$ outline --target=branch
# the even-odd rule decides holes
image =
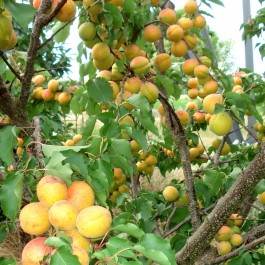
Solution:
[[[226,136],[224,136],[213,158],[213,165],[215,168],[218,167],[219,161],[219,159],[221,155],[222,150],[226,141]]]
[[[235,212],[242,203],[245,197],[249,195],[253,189],[261,179],[265,177],[265,171],[264,173],[265,163],[265,143],[263,143],[259,152],[254,159],[248,166],[240,175],[236,181],[228,191],[218,202],[216,206],[196,232],[191,236],[184,247],[177,253],[176,258],[178,265],[186,265],[193,264],[209,245],[210,242],[217,232],[220,227],[224,224],[231,214]]]
[[[239,252],[243,249],[248,250],[250,250],[265,242],[265,236],[263,236],[259,238],[252,241],[251,243],[242,245],[242,246],[227,254],[219,257],[206,263],[206,265],[210,265],[219,264],[234,257],[238,256]]]

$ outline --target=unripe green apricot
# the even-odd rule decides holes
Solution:
[[[86,22],[82,24],[81,24],[78,29],[80,38],[85,41],[90,41],[94,39],[96,35],[96,28],[94,24],[90,22]]]

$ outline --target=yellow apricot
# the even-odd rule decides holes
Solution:
[[[233,123],[232,119],[228,114],[227,112],[221,112],[217,114],[215,114],[210,118],[209,125],[210,130],[214,133],[219,136],[224,136],[228,133],[229,133],[232,128]]]
[[[76,228],[73,229],[64,231],[65,233],[66,234],[72,238],[72,244],[77,246],[83,249],[87,252],[89,251],[90,245],[91,245],[89,240],[84,237],[84,236],[80,234]]]
[[[175,201],[178,198],[179,194],[178,190],[173,186],[168,186],[166,187],[165,187],[163,191],[163,195],[166,201],[171,202]]]

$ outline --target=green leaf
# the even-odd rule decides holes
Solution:
[[[71,181],[71,176],[73,172],[71,168],[69,163],[63,164],[62,162],[68,157],[63,156],[60,152],[53,152],[49,162],[48,163],[45,167],[45,171],[47,175],[57,176],[58,177],[62,179],[68,185],[70,185]]]
[[[50,265],[81,265],[81,263],[79,261],[77,256],[73,255],[71,251],[69,246],[60,246],[62,247],[58,248],[56,252],[51,257]]]
[[[156,81],[158,81],[158,83],[159,83],[165,88],[168,93],[168,94],[173,96],[175,94],[175,90],[171,79],[170,80],[167,76],[163,75],[157,75],[156,77]]]
[[[149,102],[146,97],[145,97],[140,94],[134,94],[133,96],[129,97],[126,101],[133,105],[134,107],[135,108],[141,110],[143,112],[148,112],[150,111],[150,107]]]
[[[44,156],[48,158],[52,156],[54,152],[58,152],[71,150],[76,152],[80,152],[82,150],[86,150],[90,147],[88,146],[60,146],[50,145],[42,144],[42,151],[44,155]]]
[[[70,33],[70,27],[69,23],[64,23],[59,21],[58,20],[54,26],[53,25],[52,31],[56,34],[53,39],[58,43],[66,41]],[[56,32],[59,30],[60,30],[57,34]],[[62,28],[64,29],[61,29]]]
[[[97,79],[89,80],[86,85],[89,96],[96,102],[102,102],[103,104],[107,104],[112,98],[113,91],[110,85],[106,79],[102,78],[95,78]]]
[[[0,243],[2,243],[6,238],[8,233],[7,230],[8,232],[7,224],[3,222],[1,222],[0,225]]]
[[[136,225],[132,223],[127,223],[125,224],[119,224],[115,226],[114,226],[110,229],[113,230],[120,232],[126,233],[138,239],[145,235],[143,231]]]
[[[9,126],[7,126],[0,130],[0,149],[5,151],[1,151],[0,154],[0,160],[1,160],[9,165],[12,164],[13,160],[14,160],[13,153],[13,149],[16,147],[17,143],[17,139],[15,135],[13,133],[13,127]]]
[[[121,154],[122,155],[128,159],[130,159],[132,158],[132,154],[130,144],[127,140],[121,139],[111,139],[111,141],[108,150],[109,155],[114,156]]]
[[[196,178],[195,181],[195,185],[196,193],[199,195],[201,195],[206,205],[208,205],[210,203],[211,199],[211,192],[208,186],[201,180]]]
[[[135,245],[134,248],[137,251],[141,253],[148,258],[162,265],[176,265],[175,255],[168,242],[162,238],[154,234],[144,234],[146,235],[142,236],[138,244]]]
[[[0,265],[16,265],[16,260],[15,259],[7,258],[0,257]]]
[[[25,31],[29,30],[28,29],[28,25],[33,21],[34,14],[35,16],[35,11],[32,6],[33,5],[27,4],[23,4],[15,3],[11,1],[5,1],[5,6],[10,12],[12,16],[18,23],[23,29]]]
[[[126,250],[124,249],[131,248],[132,248],[132,243],[131,243],[126,239],[115,237],[113,237],[109,239],[106,246],[112,256],[119,252],[119,254],[117,255],[128,258],[136,259],[136,255],[130,250]]]
[[[97,119],[97,117],[92,115],[90,115],[84,126],[83,126],[81,130],[81,134],[83,135],[83,138],[87,138],[91,136],[93,131],[94,130]]]
[[[60,248],[62,246],[70,246],[70,241],[65,240],[64,238],[56,237],[50,237],[45,240],[45,245],[52,246],[57,247],[55,248]],[[73,238],[69,237],[70,240],[73,240],[71,239]]]
[[[111,14],[112,20],[112,25],[109,26],[111,26],[122,27],[122,24],[124,20],[123,21],[123,16],[122,16],[120,11],[116,5],[109,3],[105,3],[104,8],[109,14],[110,16]]]
[[[147,140],[145,134],[144,134],[138,130],[133,127],[127,127],[124,129],[127,134],[139,144],[144,151],[146,151],[148,149]]]
[[[7,216],[10,220],[14,222],[21,206],[22,197],[23,183],[23,176],[24,175],[19,172],[16,174],[12,173],[8,174],[3,184],[0,189],[0,201],[1,207],[5,216]]]

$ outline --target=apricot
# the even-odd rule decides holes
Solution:
[[[78,211],[76,207],[69,201],[65,200],[61,200],[54,203],[51,207],[49,211],[49,218],[50,222],[56,229],[65,230],[70,230],[76,227],[76,220],[78,213]]]
[[[125,46],[124,51],[125,57],[130,61],[134,58],[138,56],[142,56],[140,47],[135,44],[130,44],[132,45]]]
[[[128,91],[133,94],[136,93],[137,93],[141,90],[140,89],[142,82],[139,77],[130,77],[132,78],[127,78],[124,84],[124,86],[123,86],[126,91]]]
[[[222,241],[220,242],[219,242],[217,246],[217,250],[219,255],[224,255],[230,252],[231,252],[232,248],[231,244],[229,243],[231,242],[226,241]]]
[[[21,262],[22,260],[22,265],[34,265],[43,264],[42,262],[45,256],[49,254],[51,254],[51,247],[45,245],[46,237],[37,237],[28,242],[23,249],[22,253]]]
[[[162,104],[161,102],[158,106],[158,109],[157,109],[160,115],[163,116],[164,116],[164,109]]]
[[[231,226],[232,233],[235,234],[241,234],[240,228],[238,226],[234,225],[235,226]]]
[[[190,119],[188,112],[184,111],[186,110],[179,109],[181,110],[177,110],[176,113],[179,119],[182,126],[185,126],[189,123]]]
[[[67,200],[69,201],[80,211],[85,208],[94,204],[95,198],[94,192],[90,185],[88,184],[84,181],[73,181],[69,187],[68,186],[67,195]]]
[[[231,149],[229,144],[225,142],[225,143],[221,151],[221,155],[227,155],[229,153]]]
[[[90,245],[91,245],[89,240],[84,237],[84,236],[80,234],[76,228],[73,229],[64,231],[65,233],[66,234],[72,238],[72,245],[74,245],[79,247],[83,249],[87,252],[89,251]]]
[[[73,255],[77,256],[78,258],[79,263],[82,265],[88,265],[90,260],[88,255],[86,251],[82,248],[76,245],[72,244]]]
[[[120,71],[116,63],[115,62],[112,66],[112,71],[111,69],[112,75],[112,81],[121,81],[123,79],[123,75]]]
[[[128,115],[127,115],[123,117],[119,120],[119,123],[120,125],[127,124],[131,126],[134,126],[134,122],[132,118]]]
[[[3,50],[9,50],[13,48],[14,48],[17,43],[17,36],[15,30],[12,28],[11,36],[9,42],[6,42],[6,44],[1,43],[3,44],[1,45]]]
[[[198,110],[198,105],[194,102],[188,102],[186,105],[186,109],[193,110]]]
[[[192,78],[188,79],[188,80],[187,84],[189,88],[197,88],[199,83],[198,84],[198,79],[196,78]]]
[[[156,156],[152,155],[148,155],[145,159],[145,163],[149,166],[153,166],[153,165],[157,164],[157,160]]]
[[[200,154],[199,150],[195,147],[193,147],[189,149],[189,154],[190,160],[193,160],[199,156]]]
[[[123,185],[122,184],[126,183],[126,176],[123,174],[120,179],[119,179],[114,182],[118,185],[117,186]]]
[[[215,114],[210,118],[209,125],[210,130],[214,133],[219,136],[224,136],[229,133],[232,128],[233,124],[232,118],[231,118],[227,112],[221,112],[217,114]]]
[[[22,156],[24,152],[24,148],[19,146],[18,145],[16,152],[17,157],[18,156]]]
[[[198,58],[200,59],[199,60],[202,64],[208,66],[206,67],[211,67],[212,62],[210,58],[206,56],[202,56]]]
[[[85,46],[91,49],[93,48],[95,44],[102,42],[101,41],[99,38],[95,37],[95,38],[89,41],[84,41]]]
[[[162,9],[159,14],[159,19],[166,23],[171,25],[176,23],[177,21],[177,17],[175,11],[169,8],[165,8],[167,9]]]
[[[233,234],[230,239],[230,241],[231,245],[236,247],[240,246],[243,242],[243,237],[241,235],[237,234]]]
[[[95,239],[100,238],[106,234],[110,229],[112,218],[111,214],[109,210],[103,207],[99,206],[91,206],[82,210],[78,215],[76,221],[76,225],[79,232],[80,233],[84,236],[88,238]]]
[[[213,114],[215,110],[215,106],[216,104],[223,105],[223,100],[224,102],[223,96],[220,94],[210,94],[205,97],[203,101],[203,109],[208,113]]]
[[[206,113],[201,111],[196,111],[193,115],[194,121],[200,123],[204,123],[205,121],[205,119]]]
[[[93,15],[99,15],[103,10],[102,3],[96,0],[83,0],[83,6],[87,12]]]
[[[197,98],[198,94],[199,94],[199,90],[196,88],[190,88],[192,89],[188,89],[187,94],[190,99],[194,99]]]
[[[147,81],[148,82],[142,83],[142,84],[140,88],[140,93],[141,95],[146,97],[150,103],[155,103],[158,98],[159,92],[157,86],[152,83]]]
[[[176,24],[172,25],[170,25],[167,30],[166,33],[166,35],[167,39],[173,42],[177,42],[181,40],[184,34],[184,31],[182,27]]]
[[[179,195],[179,194],[178,190],[173,186],[168,186],[164,188],[163,193],[163,197],[164,197],[166,201],[171,202],[176,201]]]
[[[177,42],[173,42],[171,46],[171,51],[172,55],[174,55],[176,57],[182,57],[186,55],[188,48],[188,47],[185,41],[181,40]]]
[[[258,194],[258,199],[260,203],[265,204],[265,192],[264,192],[260,194]]]
[[[215,238],[218,242],[223,241],[225,241],[230,240],[230,239],[232,235],[232,231],[230,227],[226,226],[222,226],[218,231],[215,237]]]
[[[120,89],[117,83],[113,81],[108,81],[113,91],[112,96],[112,100],[116,99],[118,94],[119,94],[120,90]]]
[[[206,82],[203,87],[206,94],[213,94],[217,92],[218,88],[218,84],[217,82],[213,80],[210,80]]]
[[[232,92],[240,92],[238,91],[243,92],[244,92],[243,89],[244,88],[240,85],[234,85],[232,89]]]
[[[198,8],[198,3],[197,5],[196,1],[192,0],[188,0],[185,4],[184,6],[184,10],[187,14],[192,15],[197,12]]]
[[[97,30],[96,32],[96,28],[94,24],[90,22],[85,22],[79,26],[78,31],[80,38],[85,41],[89,41],[93,40],[96,36]]]
[[[193,26],[193,20],[187,17],[181,17],[177,22],[178,25],[185,31],[191,29]]]
[[[199,78],[203,78],[202,79],[207,77],[209,74],[209,68],[207,66],[200,64],[202,65],[199,65],[195,66],[194,71],[194,75]]]
[[[32,78],[32,82],[33,82],[35,86],[40,86],[44,83],[45,79],[46,78],[42,75],[37,75]]]
[[[67,92],[61,92],[59,95],[57,101],[58,99],[59,104],[63,105],[67,105],[71,100],[71,94]]]
[[[154,65],[157,70],[161,72],[164,72],[170,68],[171,64],[171,59],[169,54],[165,53],[160,53],[162,54],[157,55],[154,60]]]
[[[46,232],[50,228],[51,224],[50,224],[48,216],[49,208],[46,204],[39,202],[32,202],[23,207],[19,215],[19,217],[20,225],[23,231],[31,235],[40,235]]]
[[[195,34],[191,35],[186,32],[184,34],[183,40],[184,38],[184,40],[187,44],[189,49],[192,50],[195,48],[198,42],[198,39],[196,35]]]
[[[67,199],[67,187],[63,180],[55,176],[46,175],[38,183],[36,188],[37,192],[37,196],[40,202],[42,202],[48,206],[52,206],[56,201]]]
[[[234,76],[233,79],[234,86],[235,85],[242,85],[242,78],[238,76]]]
[[[102,60],[99,60],[101,61],[94,59],[93,58],[93,63],[96,69],[97,68],[99,70],[107,70],[111,67],[113,66],[114,60],[114,55],[110,53],[104,58],[106,59]],[[113,80],[113,76],[112,74],[112,78]]]
[[[149,60],[146,58],[142,56],[138,56],[134,58],[133,58],[130,64],[130,68],[133,70],[136,75],[146,74],[150,69],[151,66]]]
[[[22,138],[18,137],[17,138],[17,146],[22,147],[24,143],[24,140]]]
[[[155,42],[161,38],[162,34],[161,29],[157,26],[151,24],[151,25],[146,26],[143,32],[143,35],[146,41],[151,42]]]
[[[182,70],[184,74],[189,75],[193,75],[194,71],[194,68],[199,65],[199,61],[195,58],[191,58],[186,60],[185,61],[182,65]]]
[[[197,147],[198,150],[200,155],[204,153],[204,148],[203,144],[198,144]]]
[[[131,150],[133,153],[137,153],[141,150],[141,146],[134,140],[131,140],[130,142]]]
[[[75,144],[80,141],[82,140],[82,135],[80,134],[78,134],[74,136],[73,139],[73,140]]]
[[[206,25],[206,21],[204,17],[205,16],[200,15],[196,15],[193,20],[193,26],[200,29],[204,28]]]
[[[104,61],[110,54],[110,49],[108,45],[106,43],[100,42],[101,43],[96,43],[93,47],[91,52],[92,56],[92,58],[98,61]]]
[[[121,168],[114,168],[114,172],[113,176],[115,180],[117,180],[121,178],[123,174],[123,172]]]
[[[106,70],[103,70],[99,72],[96,76],[98,78],[99,77],[104,78],[108,81],[111,81],[111,77],[112,73],[110,71]]]
[[[54,79],[51,79],[48,83],[48,89],[54,92],[58,90],[59,86],[59,81]]]
[[[128,193],[130,189],[128,185],[124,184],[123,184],[119,186],[118,189],[119,193]]]
[[[133,105],[128,102],[127,103],[127,99],[131,97],[132,95],[133,94],[128,91],[124,90],[125,91],[122,91],[117,95],[115,103],[118,105],[121,105],[127,109],[127,110],[132,111],[133,107]]]
[[[160,2],[160,0],[151,0],[151,5],[154,6],[158,6]]]
[[[234,225],[238,226],[242,226],[243,222],[243,217],[238,214],[232,214],[229,219],[229,220],[233,222]]]
[[[58,20],[62,22],[68,22],[75,18],[76,10],[76,6],[73,0],[67,0],[66,2],[60,10],[55,17]],[[59,0],[53,0],[52,5],[52,9],[55,9],[58,4],[61,1]]]
[[[50,101],[54,99],[54,92],[49,89],[46,89],[42,90],[42,99],[45,101]]]

